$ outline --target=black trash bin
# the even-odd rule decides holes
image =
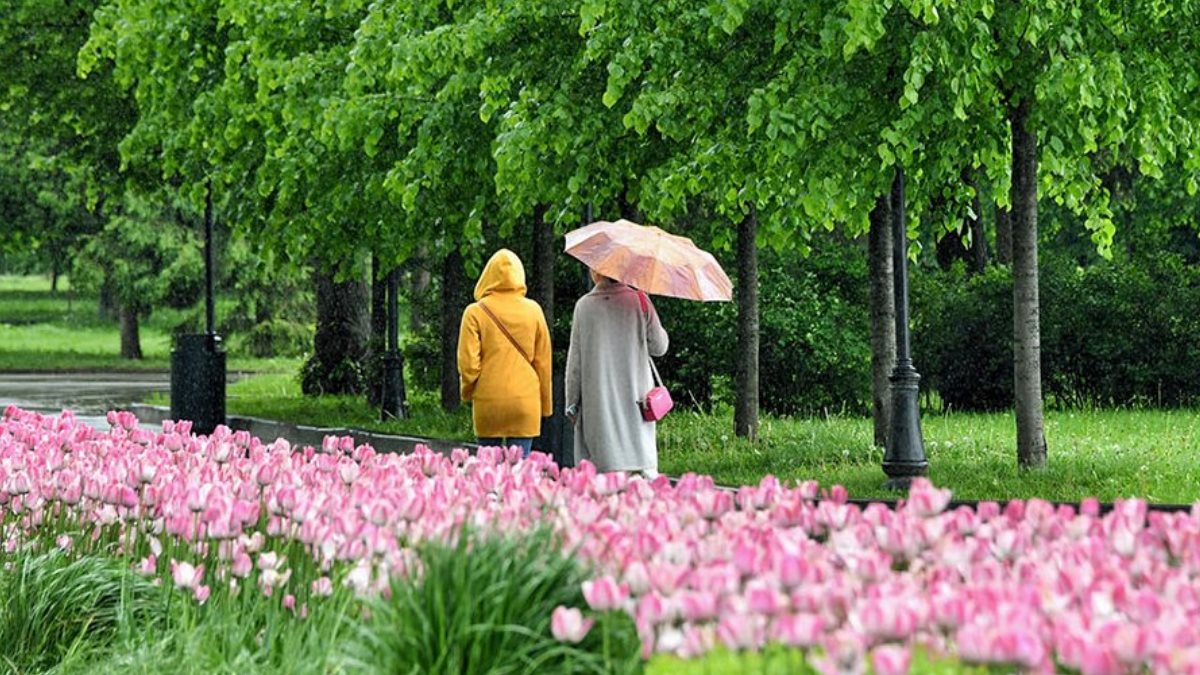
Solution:
[[[171,356],[171,417],[176,420],[190,420],[193,424],[192,429],[195,434],[210,434],[218,425],[226,423],[225,414],[226,355],[220,335],[210,334],[178,335]]]
[[[573,427],[564,415],[565,401],[564,370],[555,367],[552,374],[553,388],[553,413],[551,417],[543,419],[540,437],[534,441],[534,448],[553,456],[556,463],[561,467],[574,467]]]

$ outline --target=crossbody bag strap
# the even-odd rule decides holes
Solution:
[[[478,304],[498,327],[514,347],[521,355],[525,361],[532,369],[532,361],[526,352],[516,340],[503,323],[483,302],[479,302]]]
[[[651,318],[648,298],[643,291],[637,289],[637,292],[641,308],[646,317],[646,333],[648,337],[649,323]],[[662,382],[653,359],[653,357],[648,357],[656,386],[663,386]]]

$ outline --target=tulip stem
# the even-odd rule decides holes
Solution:
[[[611,665],[609,653],[609,622],[606,617],[603,623],[602,637],[603,635],[603,656],[606,667]]]

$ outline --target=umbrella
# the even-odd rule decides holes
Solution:
[[[728,301],[732,299],[732,282],[712,255],[696,246],[689,238],[670,234],[656,227],[640,225],[623,219],[614,222],[598,221],[567,234],[565,251],[599,273],[651,294],[704,301]]]

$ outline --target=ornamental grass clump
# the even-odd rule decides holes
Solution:
[[[22,551],[3,557],[4,565],[0,569],[0,667],[13,672],[39,672],[52,667],[74,654],[91,653],[102,650],[132,630],[157,630],[164,624],[163,593],[149,581],[136,576],[121,559],[98,557],[71,558],[59,549],[41,553]]]
[[[465,675],[489,673],[641,673],[640,642],[629,617],[615,612],[601,617],[596,626],[576,643],[558,642],[552,634],[551,620],[555,607],[582,602],[581,584],[588,578],[586,567],[567,554],[549,531],[541,529],[529,534],[502,535],[470,534],[460,537],[456,546],[434,543],[420,547],[419,575],[415,579],[394,581],[388,592],[369,603],[367,616],[344,644],[345,663],[352,671],[399,673],[453,673]]]

